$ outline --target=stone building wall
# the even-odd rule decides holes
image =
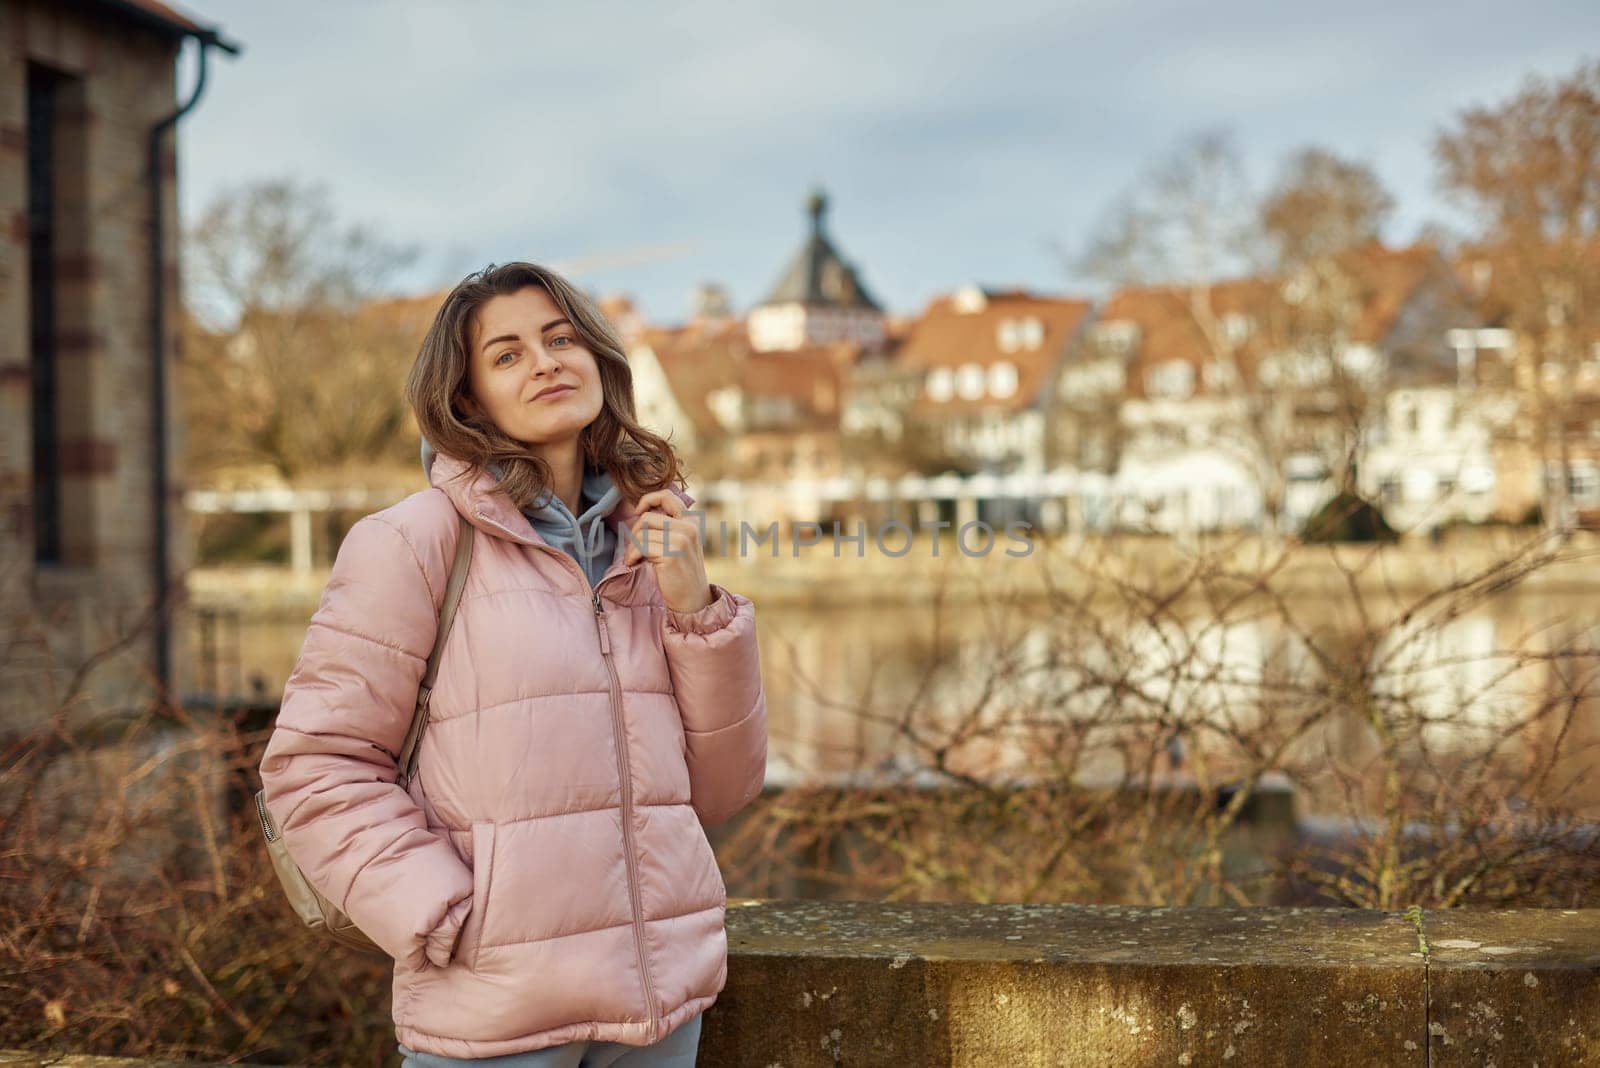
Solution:
[[[0,728],[13,729],[41,719],[60,703],[79,664],[130,635],[87,675],[72,717],[141,706],[154,691],[157,669],[156,630],[148,621],[155,593],[155,543],[148,160],[150,128],[176,108],[177,39],[119,16],[108,6],[47,0],[8,0],[0,9],[0,628]],[[29,122],[30,69],[56,71],[54,209],[56,433],[47,445],[58,459],[61,541],[57,562],[36,561],[32,308],[30,299]],[[169,459],[181,455],[175,382],[178,237],[175,136],[169,130],[162,162],[165,233],[168,387],[166,438]],[[169,574],[187,567],[180,478],[169,481]]]

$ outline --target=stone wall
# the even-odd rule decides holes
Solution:
[[[766,902],[732,902],[729,909],[730,980],[704,1024],[700,1063],[707,1066],[954,1065],[1144,1066],[1149,1065],[1600,1065],[1600,911],[1382,913],[1360,910],[1123,908],[1093,906]]]
[[[0,633],[17,652],[0,663],[0,726],[24,727],[48,710],[74,667],[131,631],[153,603],[155,546],[151,386],[148,138],[152,125],[175,110],[175,41],[99,7],[39,0],[9,0],[0,10],[0,593]],[[27,88],[30,63],[65,74],[57,114],[54,275],[57,295],[58,436],[54,446],[62,470],[62,562],[36,566],[34,551],[29,257]],[[134,706],[151,693],[157,654],[149,629],[105,658],[87,680],[86,705],[101,708]],[[175,150],[169,133],[163,162],[168,336],[176,337],[178,236]],[[169,557],[174,570],[187,566],[180,481],[171,484]],[[177,407],[169,396],[168,457],[181,454]],[[175,341],[165,354],[174,380]]]
[[[1110,1068],[1156,1065],[1435,1066],[1571,1066],[1600,1064],[1600,911],[1439,911],[1400,913],[1322,909],[1181,909],[1081,906],[732,900],[728,910],[729,975],[721,996],[705,1017],[698,1063],[702,1068],[810,1068],[814,1066],[1076,1066]],[[43,1059],[37,1054],[0,1052],[0,1064],[117,1068],[158,1064],[97,1058]]]

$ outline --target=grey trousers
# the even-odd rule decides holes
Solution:
[[[547,1068],[695,1068],[703,1012],[694,1016],[661,1041],[647,1046],[632,1046],[620,1043],[584,1041],[566,1043],[534,1051],[479,1059],[459,1059],[410,1050],[402,1044],[398,1047],[403,1057],[402,1068]]]

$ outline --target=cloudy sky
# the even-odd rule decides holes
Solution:
[[[188,220],[224,188],[283,175],[325,183],[339,216],[421,249],[402,285],[416,291],[449,283],[486,262],[522,258],[561,264],[608,256],[612,265],[573,272],[591,290],[632,293],[654,320],[681,320],[697,283],[720,281],[743,309],[768,290],[805,232],[804,195],[814,183],[828,190],[830,234],[884,305],[904,313],[962,282],[1082,290],[1050,248],[1079,249],[1117,194],[1191,133],[1228,126],[1262,185],[1286,152],[1313,141],[1373,163],[1400,203],[1388,237],[1406,241],[1428,220],[1452,220],[1435,189],[1430,139],[1464,107],[1501,100],[1531,74],[1563,76],[1600,51],[1600,4],[1593,0],[1256,2],[1252,0],[991,0],[963,3],[810,2],[533,3],[426,0],[179,0],[180,5],[244,45],[243,56],[214,63],[202,103],[181,125],[183,213]],[[186,51],[179,70],[182,89],[193,83],[193,57]]]

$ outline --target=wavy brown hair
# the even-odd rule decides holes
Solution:
[[[547,461],[497,427],[486,414],[466,415],[458,402],[467,390],[474,312],[487,300],[532,286],[542,288],[562,310],[597,363],[604,400],[599,415],[579,433],[580,447],[585,463],[608,473],[627,501],[671,484],[684,485],[680,461],[668,440],[644,428],[636,418],[631,369],[620,337],[588,296],[552,269],[521,261],[486,267],[466,277],[445,297],[422,343],[407,380],[405,392],[422,434],[437,451],[466,461],[469,467],[462,477],[475,478],[497,461],[505,472],[498,487],[521,509],[554,483]]]

